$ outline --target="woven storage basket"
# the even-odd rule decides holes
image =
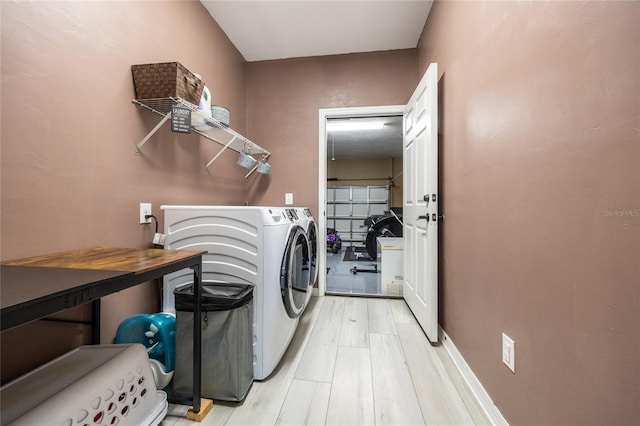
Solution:
[[[180,63],[176,62],[168,62],[166,63],[159,63],[132,65],[132,72],[137,99],[151,99],[173,97],[179,97],[197,106],[201,97],[205,83]]]

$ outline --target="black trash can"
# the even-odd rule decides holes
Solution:
[[[252,341],[253,309],[253,286],[246,284],[206,284],[202,286],[201,352],[201,395],[206,398],[228,401],[243,401],[253,381],[253,352]],[[174,391],[181,394],[191,394],[193,383],[193,315],[194,305],[193,284],[175,288],[176,325]]]

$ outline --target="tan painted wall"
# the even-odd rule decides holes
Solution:
[[[133,147],[158,120],[130,104],[133,93],[129,65],[137,63],[178,60],[204,76],[216,102],[231,108],[231,125],[273,152],[271,175],[250,179],[250,204],[283,204],[284,192],[294,192],[296,204],[311,206],[317,215],[318,108],[405,103],[428,62],[439,61],[441,74],[442,130],[441,206],[447,218],[442,229],[442,323],[508,420],[516,424],[638,424],[640,356],[638,280],[640,183],[637,131],[639,110],[638,3],[584,2],[574,3],[436,2],[421,41],[418,58],[414,50],[254,63],[246,64],[198,2],[40,3],[0,3],[2,26],[2,198],[1,259],[100,245],[147,247],[153,229],[136,224],[139,201],[151,201],[160,220],[160,203],[241,204],[245,201],[243,177],[232,154],[224,154],[208,172],[202,166],[218,149],[195,136],[173,136],[165,126],[137,156]],[[151,284],[104,300],[103,336],[108,341],[119,321],[130,313],[154,310],[156,296]],[[504,331],[517,341],[517,373],[512,376],[500,362],[500,333]],[[5,350],[38,333],[20,328],[9,337],[2,335],[3,382],[11,354]],[[83,339],[83,331],[70,331],[69,344],[54,350],[59,353]],[[28,365],[7,372],[9,377]]]
[[[263,145],[274,154],[270,162],[273,166],[267,180],[255,183],[250,179],[249,203],[256,205],[280,205],[284,203],[284,192],[294,193],[294,204],[309,206],[315,216],[318,212],[318,132],[319,108],[330,108],[405,104],[417,83],[417,58],[415,49],[258,62],[248,63],[248,95],[249,137]]]
[[[1,256],[3,260],[94,246],[149,247],[154,227],[137,224],[139,202],[151,202],[162,227],[161,204],[284,204],[284,192],[294,192],[296,204],[310,206],[317,215],[318,108],[405,103],[417,80],[417,50],[396,51],[247,64],[199,2],[0,2],[2,25],[2,191]],[[231,109],[231,127],[272,151],[272,172],[266,176],[255,174],[247,183],[233,153],[225,153],[206,171],[204,165],[221,147],[195,135],[173,135],[165,125],[137,155],[134,148],[160,118],[131,104],[134,93],[130,69],[133,64],[176,60],[203,76],[215,103]],[[4,382],[88,340],[85,327],[73,327],[61,332],[58,325],[36,323],[2,333],[2,378]],[[130,314],[157,311],[157,292],[153,282],[103,299],[102,342],[110,342],[120,321]],[[41,335],[53,336],[56,343],[34,341],[28,350],[21,343],[25,336]],[[72,316],[87,318],[83,310]]]
[[[390,186],[390,207],[402,207],[403,188],[402,183],[402,174],[394,180],[388,179],[401,173],[403,168],[402,158],[369,159],[363,158],[361,159],[339,159],[327,161],[327,179],[336,178],[341,179],[338,181],[327,181],[327,187],[352,185],[359,186]]]
[[[441,323],[510,424],[528,425],[640,425],[640,71],[640,2],[438,2],[434,4],[419,45],[420,76],[431,61],[439,63],[441,106],[441,206],[446,218],[442,228],[441,261]],[[512,374],[501,362],[501,332],[516,340],[516,374]]]
[[[204,165],[221,147],[194,135],[173,135],[166,124],[144,147],[142,154],[136,155],[135,146],[160,118],[131,104],[134,92],[130,66],[134,64],[177,60],[193,71],[200,73],[211,90],[214,103],[227,106],[231,111],[231,126],[242,133],[246,131],[245,61],[199,2],[1,2],[0,6],[2,39],[1,184],[1,256],[2,260],[96,246],[149,247],[154,231],[152,225],[138,225],[139,202],[151,202],[156,216],[162,221],[161,204],[244,204],[243,169],[235,165],[236,155],[227,152],[206,171]],[[54,333],[56,344],[33,336],[47,335],[60,325],[39,324],[15,329],[2,334],[2,377],[4,381],[85,341],[83,328],[68,328],[65,335]],[[110,342],[120,321],[130,314],[157,311],[157,294],[154,284],[147,284],[103,299],[102,342]]]

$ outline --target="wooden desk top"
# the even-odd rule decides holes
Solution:
[[[206,254],[206,251],[194,250],[135,249],[129,248],[121,248],[99,247],[19,259],[2,262],[3,265],[29,266],[44,267],[123,271],[131,272],[138,274]]]
[[[197,262],[206,251],[149,249],[111,248],[93,248],[6,261],[0,264],[1,309],[1,329],[4,330],[82,304],[87,303],[173,271]]]
[[[133,275],[133,272],[119,271],[42,267],[22,266],[1,264],[0,269],[1,293],[0,302],[2,310],[13,307],[17,309],[27,306],[29,302],[48,297],[52,298],[83,286],[103,284],[127,275]]]

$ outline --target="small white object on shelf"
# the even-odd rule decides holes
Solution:
[[[212,118],[211,103],[211,97],[210,90],[205,86],[204,86],[202,95],[198,106],[198,110],[201,114],[192,114],[192,127],[195,127],[197,130],[204,131],[208,130],[210,126],[206,123],[206,118]]]

